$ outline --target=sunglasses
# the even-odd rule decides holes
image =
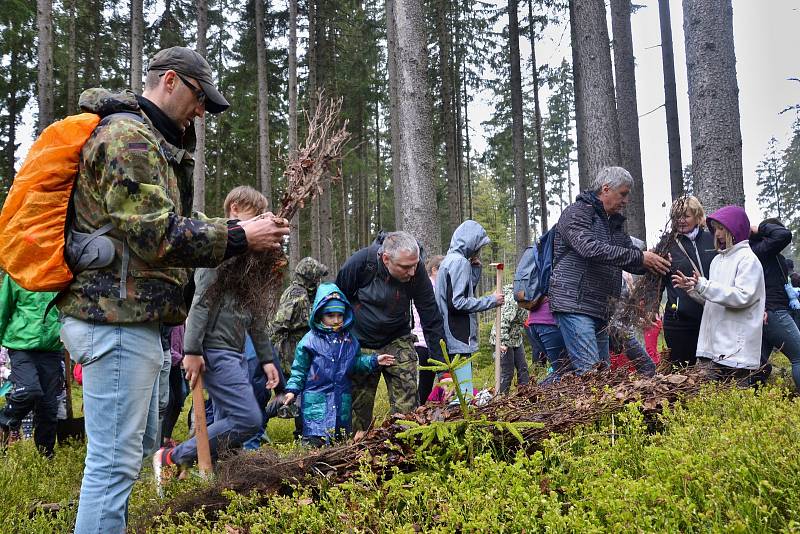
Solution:
[[[185,78],[179,73],[175,72],[176,76],[181,80],[184,85],[186,85],[195,97],[200,105],[202,105],[205,103],[207,96],[203,90],[196,87]],[[159,77],[164,76],[165,72],[160,74],[159,73]]]

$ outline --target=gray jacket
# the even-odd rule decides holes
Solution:
[[[618,214],[607,216],[602,204],[594,193],[584,192],[578,196],[575,202],[565,209],[559,220],[554,241],[553,266],[548,293],[550,308],[553,312],[584,314],[607,321],[611,312],[610,299],[619,297],[622,284],[622,270],[637,274],[644,274],[642,251],[634,247],[630,238],[623,228],[625,217]]]
[[[260,364],[273,362],[273,351],[266,325],[255,325],[252,316],[234,301],[234,297],[227,293],[223,294],[220,302],[209,304],[205,297],[209,288],[216,278],[216,269],[202,268],[196,270],[195,277],[196,287],[192,304],[187,317],[184,338],[184,354],[205,354],[205,349],[221,349],[244,353],[246,333],[250,334]]]
[[[469,258],[476,254],[481,248],[491,242],[482,225],[472,220],[467,220],[456,229],[451,239],[449,251],[439,268],[436,284],[436,301],[443,318],[445,338],[449,354],[472,354],[478,350],[478,329],[476,313],[496,307],[497,303],[493,295],[479,298],[474,297],[475,287],[480,279],[481,265],[471,265]]]

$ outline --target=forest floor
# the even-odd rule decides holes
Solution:
[[[134,487],[130,503],[130,518],[137,531],[194,533],[297,532],[426,532],[479,531],[632,532],[651,531],[800,532],[800,446],[800,401],[789,393],[788,361],[780,355],[775,359],[779,370],[762,391],[709,388],[696,397],[662,411],[656,426],[645,420],[634,403],[617,415],[562,435],[554,435],[532,453],[508,453],[490,446],[478,450],[471,460],[441,461],[448,451],[429,449],[418,454],[414,472],[395,472],[389,480],[380,479],[367,465],[348,482],[319,488],[299,487],[283,495],[231,495],[229,508],[211,518],[201,512],[168,517],[153,515],[174,497],[204,486],[198,478],[170,484],[166,501],[157,498],[148,461]],[[68,532],[73,528],[85,452],[82,442],[59,447],[54,460],[44,460],[26,439],[0,454],[0,532]],[[292,440],[293,421],[272,420],[268,430],[278,455],[295,455],[299,448]],[[475,388],[491,385],[493,372],[487,346],[475,364]],[[379,420],[386,417],[389,405],[382,382],[374,412]],[[186,438],[188,401],[174,435],[179,439]],[[80,389],[73,402],[80,413]]]

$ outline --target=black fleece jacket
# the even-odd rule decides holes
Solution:
[[[780,252],[792,242],[792,232],[780,224],[763,222],[758,226],[758,233],[751,235],[750,240],[751,248],[761,262],[764,272],[766,295],[766,311],[789,310],[789,302],[784,287],[787,281],[788,271],[784,257]]]

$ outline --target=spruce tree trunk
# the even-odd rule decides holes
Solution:
[[[288,143],[289,159],[292,160],[296,154],[298,142],[298,114],[297,91],[297,32],[298,0],[289,0],[289,39],[288,62],[288,110],[289,120]],[[299,211],[290,220],[289,257],[289,272],[293,273],[296,266],[301,258],[300,227]]]
[[[376,101],[375,112],[375,158],[375,194],[376,198],[375,205],[375,211],[376,229],[381,231],[383,222],[382,217],[381,195],[384,183],[382,169],[381,144],[380,139],[381,135],[380,124],[380,103]]]
[[[317,6],[317,20],[316,24],[317,44],[317,70],[316,75],[318,87],[323,88],[328,98],[335,98],[333,69],[334,45],[331,34],[332,6],[330,0],[320,0]],[[332,185],[329,174],[327,172],[323,177],[319,199],[319,217],[320,261],[329,267],[332,273],[336,270],[333,241],[333,234]]]
[[[458,208],[461,192],[459,187],[456,142],[456,129],[454,113],[453,76],[451,54],[451,40],[449,14],[450,0],[438,0],[436,12],[437,16],[437,35],[439,50],[439,71],[441,79],[441,118],[442,132],[445,148],[448,218],[447,236],[451,234],[462,221],[462,214]]]
[[[195,164],[193,178],[193,210],[200,212],[205,212],[206,188],[206,162],[205,158],[206,130],[204,117],[196,117],[194,122],[196,137],[196,147],[194,156]],[[196,4],[197,14],[197,42],[196,51],[205,58],[207,51],[208,11],[207,0],[197,0]],[[139,56],[139,64],[141,70],[141,50]]]
[[[142,93],[143,67],[144,28],[143,7],[143,0],[131,0],[131,50],[130,85],[132,91],[137,94]],[[206,4],[204,0],[198,1],[198,33],[200,33],[200,3]]]
[[[318,89],[317,79],[318,63],[318,33],[317,0],[308,0],[307,4],[309,20],[308,32],[309,36],[307,58],[309,68],[308,81],[308,101],[309,113],[312,117],[316,108],[316,101]],[[311,255],[316,259],[320,259],[320,227],[319,204],[319,196],[314,196],[311,203],[310,210],[311,236],[310,235],[311,247]]]
[[[269,115],[268,100],[269,95],[268,88],[268,61],[266,51],[264,22],[265,6],[265,0],[255,0],[255,24],[258,86],[258,121],[259,143],[259,182],[261,191],[267,199],[269,211],[273,208],[272,195],[270,152]]]
[[[401,199],[405,199],[402,188],[403,184],[400,175],[400,138],[398,88],[397,43],[395,16],[395,0],[386,0],[387,46],[387,65],[389,84],[389,91],[390,137],[392,180],[394,199],[395,228],[400,228],[402,219]]]
[[[52,0],[37,0],[38,56],[38,118],[37,133],[41,133],[42,130],[53,122],[54,118],[53,52],[52,13]]]
[[[742,157],[742,144],[733,34],[733,14],[731,0],[683,0],[684,21],[692,150],[692,170],[698,187],[697,194],[707,213],[729,204],[744,205]]]
[[[391,13],[395,36],[393,44],[396,70],[394,79],[398,104],[396,112],[398,129],[392,132],[397,141],[399,161],[392,163],[398,167],[402,196],[395,198],[401,217],[397,222],[397,227],[414,235],[427,251],[440,251],[439,219],[437,214],[432,131],[432,105],[427,79],[427,61],[425,11],[421,0],[387,0],[392,6]]]
[[[539,88],[540,84],[538,68],[536,57],[535,43],[536,43],[532,4],[534,0],[528,0],[529,27],[531,51],[531,61],[533,88],[534,104],[534,114],[536,138],[537,163],[538,177],[539,205],[541,216],[541,230],[542,234],[546,233],[548,228],[547,205],[546,178],[546,172],[544,160],[543,147],[542,121],[539,94]]]
[[[69,34],[67,38],[67,56],[68,60],[67,71],[67,105],[66,110],[68,115],[73,113],[78,109],[78,105],[76,92],[77,88],[77,33],[76,29],[77,25],[77,0],[70,0],[68,4],[68,30]]]
[[[646,241],[646,229],[640,140],[635,71],[631,26],[631,0],[611,0],[611,9],[613,36],[614,64],[616,79],[616,98],[620,139],[620,149],[622,166],[629,171],[633,178],[634,182],[626,212],[628,234]]]
[[[579,0],[569,0],[570,29],[572,60],[574,97],[576,132],[576,142],[577,158],[579,174],[578,179],[580,192],[587,189],[590,183],[587,155],[586,142],[586,122],[583,111],[583,87],[580,81],[581,74],[578,67],[579,60],[578,49],[578,40],[575,19],[575,2]],[[570,179],[569,186],[569,192],[570,202],[573,202]]]
[[[684,195],[683,178],[683,171],[677,100],[671,20],[669,0],[659,0],[659,9],[662,59],[664,81],[666,122],[668,145],[669,168],[672,200],[674,200]]]
[[[530,225],[528,207],[528,198],[525,168],[525,152],[522,97],[522,89],[519,44],[518,4],[517,0],[508,0],[510,62],[510,84],[512,119],[512,136],[514,188],[515,226],[515,241],[517,257],[521,254],[530,243]]]
[[[581,189],[588,187],[603,167],[621,164],[619,128],[615,103],[614,82],[613,78],[605,4],[603,0],[573,0],[572,5],[571,22],[574,28],[577,57],[573,65],[576,90],[576,114],[584,123],[583,139],[579,136],[579,165]],[[580,169],[582,143],[585,160],[585,169]]]

